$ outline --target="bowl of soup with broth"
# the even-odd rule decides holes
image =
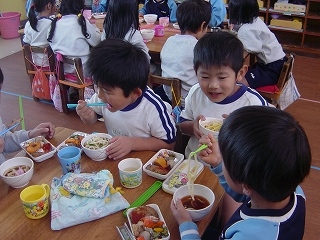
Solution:
[[[210,117],[206,117],[206,119],[204,120],[199,120],[199,128],[203,133],[207,135],[210,133],[217,139],[218,139],[219,132],[221,127],[223,123],[223,119],[214,118]]]
[[[95,161],[101,161],[107,158],[108,155],[106,149],[109,144],[112,137],[108,134],[104,133],[94,133],[84,137],[81,141],[81,145],[83,150],[88,157]]]
[[[211,210],[213,206],[213,204],[215,200],[215,196],[212,190],[209,188],[203,185],[199,184],[194,184],[193,189],[187,185],[185,185],[179,188],[174,192],[173,197],[174,203],[179,198],[184,206],[190,214],[192,218],[193,221],[199,221],[205,217]],[[193,192],[194,198],[191,197],[192,192]],[[191,190],[191,194],[190,193],[189,189]]]
[[[10,186],[14,188],[20,188],[26,186],[32,178],[34,170],[34,164],[33,160],[27,157],[16,157],[9,159],[0,165],[0,175],[3,181]]]

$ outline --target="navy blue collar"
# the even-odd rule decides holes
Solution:
[[[248,87],[242,84],[238,84],[239,87],[240,85],[240,89],[235,93],[233,95],[229,96],[220,102],[217,102],[217,104],[228,104],[233,102],[240,98],[243,94],[247,91]]]
[[[138,106],[142,100],[145,94],[146,90],[146,88],[142,93],[142,94],[139,98],[138,97],[136,101],[130,104],[126,107],[119,111],[123,111],[124,112],[132,110]]]

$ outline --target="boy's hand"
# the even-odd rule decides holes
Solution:
[[[2,138],[0,138],[0,153],[2,153],[4,149],[4,139]]]
[[[35,128],[33,130],[29,131],[28,137],[31,138],[35,137],[40,136],[40,135],[45,137],[52,138],[54,135],[55,131],[55,127],[52,123],[48,122],[49,123],[42,123],[40,124]]]
[[[191,222],[192,220],[192,219],[189,213],[184,207],[180,199],[177,199],[175,204],[173,199],[171,202],[171,203],[170,207],[174,217],[179,225],[185,222]]]
[[[85,122],[87,124],[93,124],[96,120],[96,114],[93,109],[87,106],[87,103],[83,100],[79,100],[76,109],[77,114],[79,115],[83,122]]]
[[[123,136],[116,136],[112,138],[108,147],[107,148],[108,157],[111,159],[112,159],[116,160],[121,158],[128,154],[133,148],[133,140],[131,137]]]
[[[203,115],[199,115],[194,121],[193,126],[193,130],[194,136],[198,139],[199,139],[203,136],[201,135],[204,135],[202,131],[199,128],[199,120],[202,119],[200,120],[205,120],[205,117]]]
[[[199,153],[199,157],[205,162],[209,164],[214,167],[215,167],[220,164],[221,160],[222,162],[222,157],[219,148],[218,141],[213,137],[211,133],[207,134],[209,135],[203,135],[199,142],[202,146],[202,144],[207,144],[208,146],[209,147],[203,150]]]

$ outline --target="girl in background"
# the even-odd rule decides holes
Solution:
[[[47,31],[51,24],[54,17],[53,15],[56,9],[55,6],[55,0],[34,0],[32,5],[30,7],[28,14],[28,21],[25,26],[24,33],[23,42],[28,44],[32,46],[45,47],[49,46],[47,39]],[[50,66],[46,54],[32,53],[33,62],[38,66],[42,66],[45,67]]]
[[[72,58],[80,57],[82,61],[85,70],[86,61],[87,61],[91,46],[96,46],[100,42],[101,36],[99,29],[94,25],[89,22],[82,14],[84,7],[84,0],[62,0],[60,7],[60,13],[52,22],[48,37],[49,44],[54,52],[57,53],[58,52],[63,55]],[[69,65],[64,65],[65,72],[70,73],[74,73],[75,71],[73,66]]]
[[[250,66],[245,76],[240,82],[252,88],[257,88],[259,87],[273,85],[277,83],[282,67],[284,63],[287,59],[281,45],[278,41],[276,37],[259,17],[259,7],[256,0],[230,0],[228,5],[229,13],[229,22],[233,28],[237,33],[237,35],[243,44],[246,52],[256,55],[257,61],[253,66]]]
[[[93,0],[92,3],[92,13],[100,13],[105,12],[107,11],[108,1],[109,0]]]
[[[139,29],[138,4],[137,0],[109,0],[108,8],[104,22],[104,27],[101,39],[103,40],[107,38],[123,39],[135,45],[139,45],[148,56],[150,59],[148,51],[149,50],[144,42]]]

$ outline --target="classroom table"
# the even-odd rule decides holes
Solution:
[[[26,217],[23,210],[19,195],[23,188],[17,189],[11,188],[2,181],[0,181],[0,194],[1,216],[0,232],[3,239],[35,239],[39,240],[44,239],[106,239],[110,240],[117,239],[121,239],[117,231],[116,226],[122,226],[127,220],[121,211],[97,220],[56,231],[51,230],[50,223],[50,212],[44,218],[36,220],[32,220]],[[220,202],[225,192],[220,185],[217,177],[206,167],[198,177],[195,182],[208,186],[215,192],[215,203],[209,215],[197,223],[200,234],[203,234],[210,221],[217,210]],[[52,177],[60,177],[63,173],[56,154],[51,158],[39,163],[35,163],[34,174],[28,186],[31,185],[45,183],[51,185]],[[171,239],[180,239],[178,226],[170,210],[170,203],[173,196],[160,189],[144,204],[154,203],[158,205],[168,226],[171,235]],[[108,169],[113,175],[114,179],[114,187],[121,186],[120,183],[117,165],[119,161],[114,161],[109,159],[99,162],[92,161],[83,152],[81,160],[82,172],[88,173],[104,169]],[[130,189],[122,188],[124,191],[123,195],[130,204],[157,180],[143,172],[143,181],[141,185],[136,188]],[[55,137],[49,141],[54,145],[57,146],[71,135],[75,130],[61,127],[57,127]],[[140,158],[144,164],[156,153],[151,151],[130,152],[125,158],[130,157]],[[26,155],[23,151],[17,155]]]

